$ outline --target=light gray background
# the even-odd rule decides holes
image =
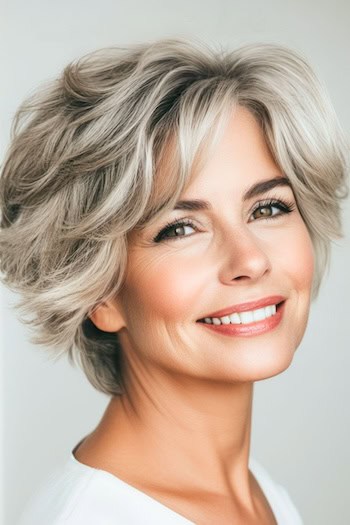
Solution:
[[[266,41],[282,43],[302,52],[309,60],[328,89],[344,129],[350,135],[350,108],[349,99],[350,77],[350,5],[348,1],[300,0],[247,0],[243,1],[167,0],[90,1],[86,0],[11,0],[2,10],[1,75],[2,79],[1,116],[1,152],[8,142],[11,117],[21,100],[41,82],[56,75],[68,61],[96,48],[172,36],[194,36],[210,42],[234,46],[253,41]],[[279,376],[256,383],[252,443],[252,454],[264,464],[274,478],[285,485],[307,525],[344,525],[350,523],[350,510],[348,502],[350,457],[349,452],[350,433],[348,404],[350,396],[349,316],[347,298],[350,294],[350,245],[347,237],[334,247],[331,271],[312,310],[308,330],[290,368]],[[64,461],[75,444],[96,425],[108,401],[106,396],[95,391],[79,370],[72,368],[66,361],[50,362],[46,351],[28,344],[26,330],[16,319],[9,306],[16,298],[2,289],[1,317],[2,335],[3,403],[0,407],[3,427],[0,438],[4,444],[4,476],[0,493],[5,525],[13,525],[25,501],[42,480],[55,466]],[[350,208],[348,204],[345,209],[345,234],[350,233]]]

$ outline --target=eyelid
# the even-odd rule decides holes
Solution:
[[[291,212],[296,206],[295,202],[289,199],[269,197],[268,199],[261,200],[256,203],[251,210],[250,215],[252,215],[257,209],[270,206],[278,208],[285,213]]]
[[[258,209],[265,206],[277,207],[281,210],[281,214],[277,214],[273,216],[260,218],[254,220],[265,220],[274,219],[281,215],[288,214],[296,208],[296,203],[290,198],[269,196],[264,199],[257,201],[250,210],[249,217]],[[169,228],[177,226],[192,226],[196,231],[200,231],[191,217],[178,217],[164,225],[152,239],[153,242],[157,243],[163,241],[162,236],[166,231]],[[165,240],[173,240],[188,237],[191,235],[184,235],[182,236],[165,238]]]
[[[192,218],[186,217],[178,217],[164,225],[153,238],[153,242],[160,242],[162,236],[166,231],[166,230],[176,226],[178,225],[181,226],[189,226],[193,227],[196,231],[200,231],[199,230]],[[171,238],[164,238],[167,239],[173,240],[177,237],[173,237]],[[188,237],[186,236],[181,236],[183,237]],[[180,239],[182,237],[180,236],[179,236]]]

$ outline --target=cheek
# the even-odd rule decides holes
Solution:
[[[194,315],[193,307],[200,291],[203,286],[203,281],[200,277],[192,260],[186,264],[186,258],[182,257],[179,265],[179,258],[174,255],[153,260],[150,264],[142,260],[136,261],[130,268],[130,277],[126,279],[124,301],[130,314],[142,316],[148,319],[162,319],[170,323],[183,320]]]
[[[309,295],[311,290],[314,272],[314,254],[312,242],[307,229],[303,222],[294,243],[293,250],[291,250],[291,256],[290,260],[295,281],[300,291],[303,291]]]
[[[281,232],[281,235],[274,239],[273,248],[271,248],[275,254],[272,258],[272,263],[275,262],[275,269],[279,274],[280,270],[289,281],[291,288],[300,292],[304,292],[308,295],[310,293],[313,279],[314,269],[314,254],[313,247],[309,233],[300,216],[293,223],[288,231]]]

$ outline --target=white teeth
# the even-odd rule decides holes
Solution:
[[[240,317],[238,313],[234,313],[229,316],[232,324],[240,324],[241,322],[241,321]]]
[[[266,316],[270,316],[272,314],[271,309],[271,307],[270,306],[266,306],[265,309],[265,314]]]
[[[271,305],[258,309],[250,311],[230,314],[229,316],[225,316],[220,318],[213,318],[207,317],[204,319],[204,323],[217,325],[224,324],[224,325],[231,324],[247,324],[263,320],[276,314],[276,305]]]
[[[254,311],[253,310],[254,321],[258,321],[262,320],[266,318],[265,312],[265,308],[261,308]]]
[[[272,305],[265,307],[266,318],[267,317],[274,315],[276,312],[276,305]]]
[[[253,311],[249,311],[247,312],[241,312],[239,315],[241,319],[241,322],[242,324],[246,324],[250,323],[254,321],[253,315]]]

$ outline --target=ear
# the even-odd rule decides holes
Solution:
[[[100,304],[89,316],[90,319],[97,328],[103,331],[108,332],[116,332],[120,330],[125,324],[123,316],[120,309],[115,301],[110,300]]]

